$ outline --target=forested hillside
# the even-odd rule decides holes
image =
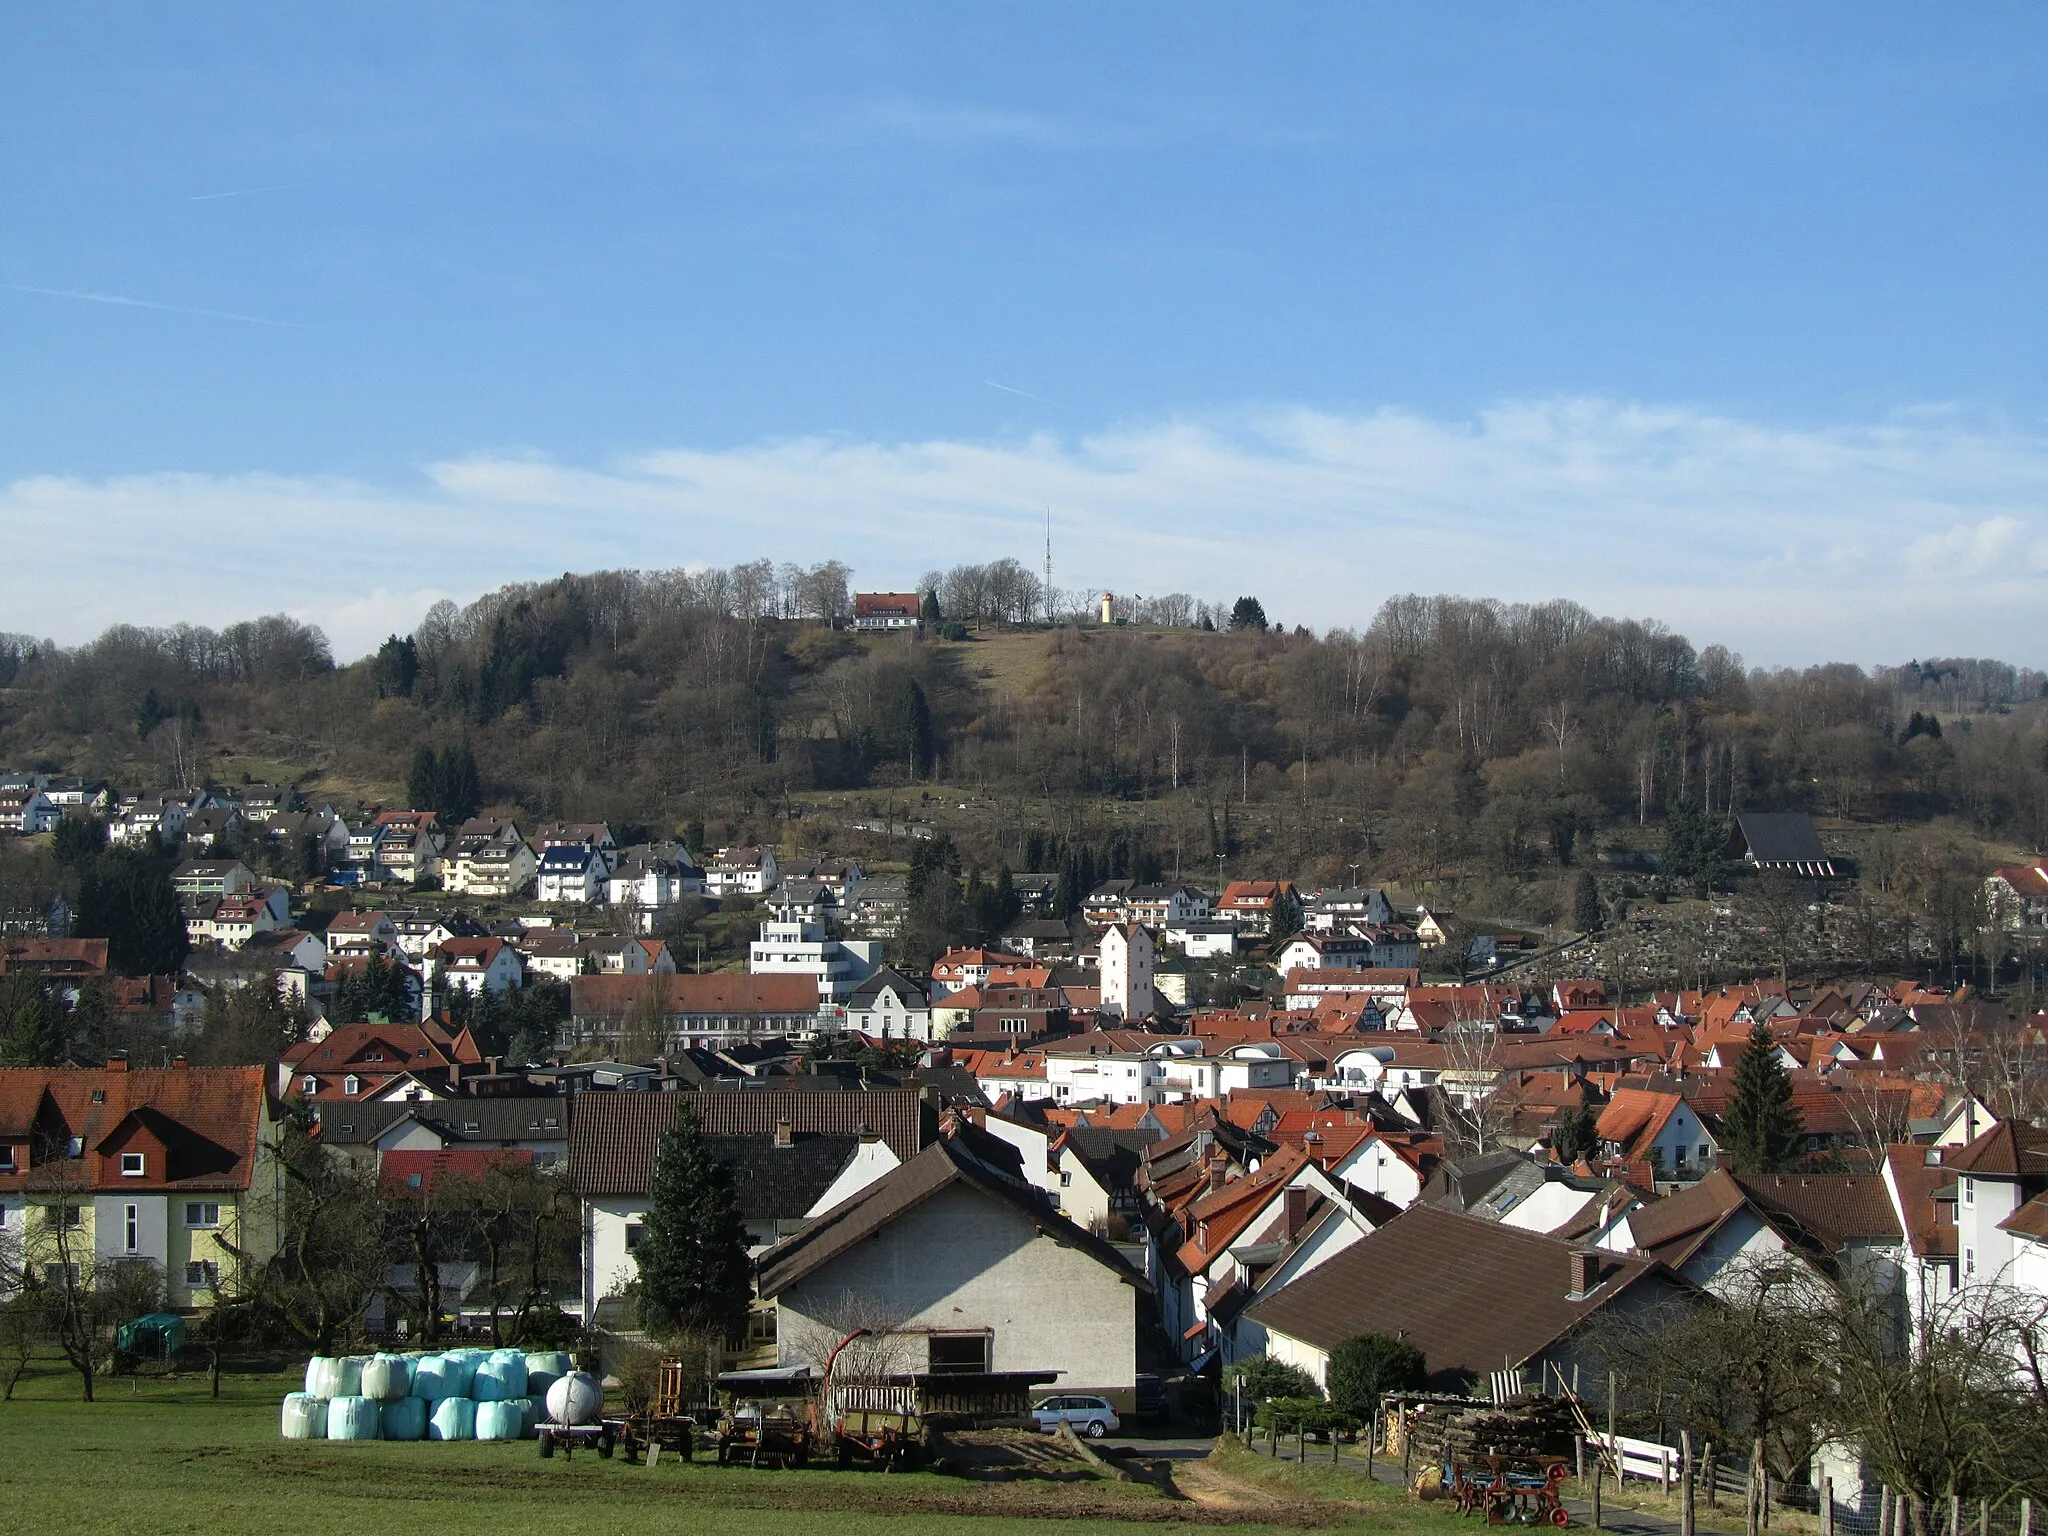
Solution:
[[[1600,618],[1567,601],[1522,606],[1447,597],[1396,596],[1354,628],[1318,635],[1265,627],[1259,605],[1158,600],[1134,616],[1180,623],[1045,623],[1043,595],[1016,597],[1013,562],[929,576],[938,613],[925,638],[852,633],[844,567],[777,568],[763,562],[726,571],[605,572],[501,589],[462,609],[444,602],[369,659],[336,666],[320,633],[280,616],[219,630],[118,628],[70,651],[11,636],[0,645],[0,766],[103,775],[126,785],[287,775],[340,802],[403,803],[420,749],[476,764],[467,798],[541,817],[598,818],[663,833],[702,823],[711,842],[766,836],[821,806],[943,818],[971,859],[1027,864],[1032,833],[1137,838],[1191,872],[1247,867],[1328,880],[1362,864],[1374,879],[1541,878],[1615,840],[1655,850],[1673,810],[1798,809],[1869,825],[1932,823],[1997,844],[2038,847],[2048,835],[2048,677],[1990,660],[1926,660],[1869,672],[1847,664],[1767,673],[1716,645],[1701,650],[1654,621]]]

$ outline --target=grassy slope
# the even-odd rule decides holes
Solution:
[[[1308,1522],[1303,1509],[1233,1513],[1187,1504],[1143,1483],[977,1483],[935,1474],[897,1476],[829,1471],[763,1472],[667,1461],[653,1470],[589,1456],[541,1462],[531,1442],[443,1444],[287,1442],[278,1436],[278,1401],[293,1382],[280,1378],[230,1379],[222,1401],[208,1399],[204,1382],[107,1382],[96,1405],[76,1401],[76,1378],[51,1368],[23,1383],[15,1402],[0,1406],[0,1508],[14,1510],[18,1527],[48,1533],[313,1531],[325,1536],[433,1536],[438,1533],[601,1532],[776,1532],[776,1536],[862,1536],[883,1531],[938,1536],[972,1517],[977,1534],[1013,1536],[1052,1531],[1092,1533],[1131,1523],[1231,1528],[1221,1522],[1242,1518],[1350,1526],[1364,1510],[1327,1504]],[[1434,1511],[1410,1511],[1391,1495],[1362,1525],[1405,1534],[1424,1516],[1433,1536],[1449,1528]]]

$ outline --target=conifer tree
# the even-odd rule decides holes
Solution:
[[[1776,1055],[1776,1044],[1767,1025],[1760,1019],[1753,1027],[1735,1071],[1730,1097],[1723,1118],[1722,1146],[1730,1153],[1735,1173],[1757,1174],[1787,1171],[1796,1164],[1804,1134],[1803,1120],[1793,1103],[1790,1081]]]
[[[41,984],[24,977],[9,988],[4,1001],[6,1008],[5,1060],[8,1065],[27,1067],[52,1067],[62,1059],[65,1046],[63,1022],[57,1007]]]
[[[1573,892],[1573,926],[1583,932],[1597,932],[1604,926],[1602,909],[1596,880],[1590,870],[1581,870],[1575,880]]]
[[[735,1199],[730,1169],[706,1152],[694,1111],[685,1104],[658,1146],[643,1234],[634,1254],[640,1275],[642,1320],[651,1327],[731,1338],[744,1329],[751,1291],[745,1227]]]
[[[417,810],[431,810],[437,808],[442,798],[441,764],[431,746],[422,745],[415,752],[408,777],[408,790],[411,808]]]

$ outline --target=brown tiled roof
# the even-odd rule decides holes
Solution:
[[[1021,1181],[1001,1176],[970,1153],[956,1136],[939,1140],[871,1185],[807,1224],[804,1229],[761,1256],[758,1267],[760,1295],[768,1298],[803,1280],[935,1195],[957,1185],[979,1192],[1011,1207],[1054,1241],[1089,1255],[1136,1289],[1150,1290],[1148,1282],[1129,1266],[1117,1248],[1057,1213],[1038,1191]]]
[[[2006,1120],[1982,1133],[1966,1147],[1945,1156],[1944,1164],[1952,1172],[1966,1172],[1974,1176],[2015,1179],[2048,1173],[2048,1132],[2016,1120]]]
[[[15,968],[73,975],[104,975],[108,969],[108,940],[101,938],[66,939],[9,937],[0,942],[0,976]]]
[[[0,1068],[0,1140],[46,1144],[77,1137],[83,1149],[80,1161],[59,1157],[23,1168],[0,1180],[0,1189],[33,1188],[64,1171],[60,1183],[82,1176],[91,1188],[227,1190],[247,1188],[265,1115],[264,1071],[260,1068],[175,1068],[157,1070]],[[138,1128],[164,1146],[169,1164],[160,1167],[153,1157],[146,1178],[122,1178],[113,1159],[129,1131]]]
[[[638,1000],[652,991],[659,997],[663,1015],[814,1014],[820,1004],[816,978],[806,975],[745,975],[720,973],[703,975],[581,975],[572,980],[572,1008],[575,1015],[627,1015]]]
[[[877,1133],[900,1159],[911,1159],[929,1140],[927,1114],[917,1089],[895,1088],[837,1091],[792,1088],[684,1091],[591,1090],[574,1096],[569,1107],[569,1169],[578,1191],[587,1196],[645,1193],[650,1184],[656,1144],[673,1124],[681,1104],[691,1104],[705,1137],[769,1136],[785,1118],[796,1135],[853,1135],[864,1127]]]
[[[2048,1241],[2048,1193],[2027,1201],[1998,1225],[2003,1230],[2041,1241]]]
[[[1693,1186],[1633,1212],[1629,1218],[1629,1229],[1638,1251],[1676,1269],[1689,1261],[1714,1232],[1748,1201],[1744,1190],[1730,1174],[1718,1168]]]
[[[1795,1173],[1774,1175],[1738,1176],[1737,1183],[1768,1212],[1787,1215],[1806,1231],[1831,1248],[1855,1240],[1897,1242],[1903,1233],[1883,1178],[1878,1173]]]
[[[1365,1332],[1404,1336],[1423,1352],[1433,1384],[1449,1386],[1531,1358],[1564,1337],[1621,1295],[1647,1281],[1675,1288],[1681,1285],[1659,1264],[1638,1258],[1600,1254],[1598,1284],[1584,1297],[1571,1296],[1570,1246],[1553,1238],[1417,1204],[1247,1310],[1263,1326],[1326,1351]]]
[[[1932,1149],[1919,1145],[1894,1145],[1886,1148],[1886,1161],[1892,1180],[1897,1186],[1909,1241],[1915,1254],[1922,1257],[1954,1257],[1958,1250],[1956,1226],[1940,1219],[1941,1203],[1934,1198],[1936,1190],[1954,1186],[1954,1174],[1941,1161],[1927,1162]]]

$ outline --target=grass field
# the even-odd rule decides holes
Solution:
[[[584,1455],[541,1461],[532,1442],[439,1444],[288,1442],[279,1438],[279,1401],[297,1378],[231,1378],[216,1402],[203,1381],[104,1381],[98,1403],[78,1402],[76,1378],[52,1369],[23,1383],[13,1403],[0,1404],[0,1505],[14,1530],[54,1533],[262,1532],[267,1536],[488,1536],[679,1532],[787,1536],[941,1536],[971,1519],[976,1536],[1079,1535],[1128,1525],[1201,1527],[1206,1531],[1318,1527],[1430,1536],[1467,1528],[1438,1510],[1408,1505],[1396,1492],[1269,1465],[1242,1482],[1226,1459],[1185,1470],[1181,1487],[1109,1480],[981,1482],[953,1475],[755,1471],[668,1459],[654,1469]]]

